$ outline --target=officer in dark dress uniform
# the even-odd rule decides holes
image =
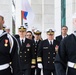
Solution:
[[[41,70],[42,69],[38,68],[37,63],[37,58],[38,48],[41,41],[40,39],[41,33],[41,31],[37,30],[35,30],[34,33],[34,39],[33,40],[35,48],[35,54],[34,52],[36,59],[35,57],[36,61],[36,65],[34,69],[33,67],[31,70],[31,75],[35,75],[35,69],[36,71],[36,75],[41,75]]]
[[[44,67],[43,68],[43,75],[52,75],[53,72],[53,75],[56,75],[55,71],[54,62],[56,54],[56,52],[58,49],[58,47],[59,43],[55,40],[54,39],[54,30],[53,29],[49,29],[47,32],[47,39],[46,39],[42,41],[41,42],[39,46],[38,55],[37,60],[39,69],[40,68]]]
[[[68,27],[66,26],[62,26],[61,31],[61,35],[57,36],[56,39],[60,44],[61,41],[62,40],[66,37],[68,36],[67,31],[68,31]]]
[[[35,61],[34,48],[34,44],[33,46],[32,40],[25,38],[26,32],[26,28],[24,26],[20,26],[19,30],[18,28],[19,33],[19,37],[21,38],[17,39],[19,43],[20,47],[19,55],[20,59],[20,63],[23,74],[24,75],[30,75],[31,73],[31,67],[36,67],[35,66],[36,62]],[[32,65],[33,66],[31,66],[31,65]]]
[[[21,73],[20,68],[18,55],[18,48],[19,50],[17,40],[12,36],[3,30],[4,18],[1,14],[0,16],[0,75],[7,75],[5,74],[9,75],[13,74],[11,75],[20,75],[20,71]],[[11,73],[10,63],[11,62],[12,71]]]
[[[73,32],[75,33],[73,33],[64,39],[61,43],[59,47],[58,53],[55,60],[55,66],[57,75],[76,75],[76,31]],[[76,29],[76,14],[75,15],[73,19],[74,21],[73,20],[74,24],[73,22],[74,25],[72,26],[75,26],[74,28]]]

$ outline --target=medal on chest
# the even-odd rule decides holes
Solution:
[[[5,41],[4,46],[7,47],[8,45],[8,40],[6,38]]]

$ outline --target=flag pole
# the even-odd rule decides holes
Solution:
[[[23,14],[21,10],[21,24],[23,27],[23,16],[22,18]]]

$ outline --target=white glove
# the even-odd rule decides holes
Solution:
[[[35,68],[34,64],[33,66],[32,64],[31,68]]]
[[[40,63],[38,63],[38,68],[42,69],[43,67],[44,66]]]

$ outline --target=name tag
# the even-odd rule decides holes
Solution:
[[[48,49],[48,47],[43,47],[43,49]]]

